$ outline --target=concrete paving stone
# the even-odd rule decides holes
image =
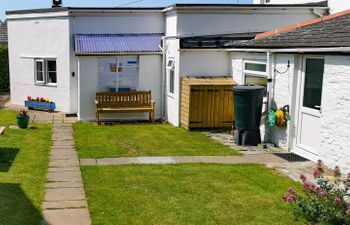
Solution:
[[[79,160],[75,159],[77,160],[51,160],[49,163],[49,167],[74,167],[79,166]]]
[[[173,158],[169,157],[138,157],[137,159],[139,163],[144,164],[169,164],[176,163],[176,162]]]
[[[78,158],[76,154],[72,154],[74,155],[51,155],[50,158],[52,160],[65,160],[76,159]]]
[[[82,182],[81,173],[77,171],[66,171],[64,172],[50,172],[47,174],[47,178],[49,182],[58,182],[62,181],[75,182]]]
[[[44,210],[43,213],[44,221],[43,223],[47,225],[89,225],[92,223],[90,217],[89,212],[87,208],[83,208],[81,209],[64,209],[48,210]]]
[[[5,131],[6,127],[0,127],[0,135],[3,135]]]
[[[77,152],[71,149],[52,149],[50,152],[50,156],[77,156]]]
[[[48,172],[64,172],[68,171],[72,172],[76,171],[80,172],[80,168],[78,167],[50,167],[52,168],[48,168]]]
[[[97,165],[97,160],[95,159],[80,159],[80,165],[83,166],[87,166],[91,165],[93,166]]]
[[[46,202],[55,201],[64,201],[81,200],[85,200],[85,196],[83,188],[58,188],[56,189],[46,189],[45,194],[45,200]]]
[[[49,182],[51,183],[46,183],[45,186],[46,189],[50,189],[65,188],[78,188],[83,187],[83,186],[82,182]]]
[[[139,163],[137,159],[138,158],[129,157],[131,158],[126,157],[124,158],[109,158],[97,159],[97,164],[100,165],[120,165],[131,164],[135,164]]]
[[[45,209],[64,209],[81,208],[85,208],[87,207],[87,203],[86,200],[80,200],[76,201],[68,201],[50,202],[43,202],[42,208]]]

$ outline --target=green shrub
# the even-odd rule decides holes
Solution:
[[[8,48],[5,46],[1,46],[0,44],[0,91],[4,91],[9,90],[9,67],[8,52]]]

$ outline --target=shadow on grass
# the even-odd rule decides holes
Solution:
[[[0,224],[12,225],[37,224],[42,224],[43,219],[41,213],[35,208],[30,199],[29,200],[19,184],[11,184],[5,183],[1,184],[0,182]]]
[[[0,147],[0,172],[8,172],[10,169],[19,151],[19,149],[18,148]]]

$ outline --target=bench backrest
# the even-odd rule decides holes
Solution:
[[[124,108],[131,107],[139,107],[150,106],[151,104],[151,91],[140,91],[136,92],[106,92],[96,93],[97,108],[98,107],[126,107]]]

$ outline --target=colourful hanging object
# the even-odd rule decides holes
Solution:
[[[276,116],[275,111],[271,109],[272,110],[269,110],[267,115],[266,118],[265,122],[266,124],[267,125],[271,127],[275,126],[276,124],[277,119]]]

